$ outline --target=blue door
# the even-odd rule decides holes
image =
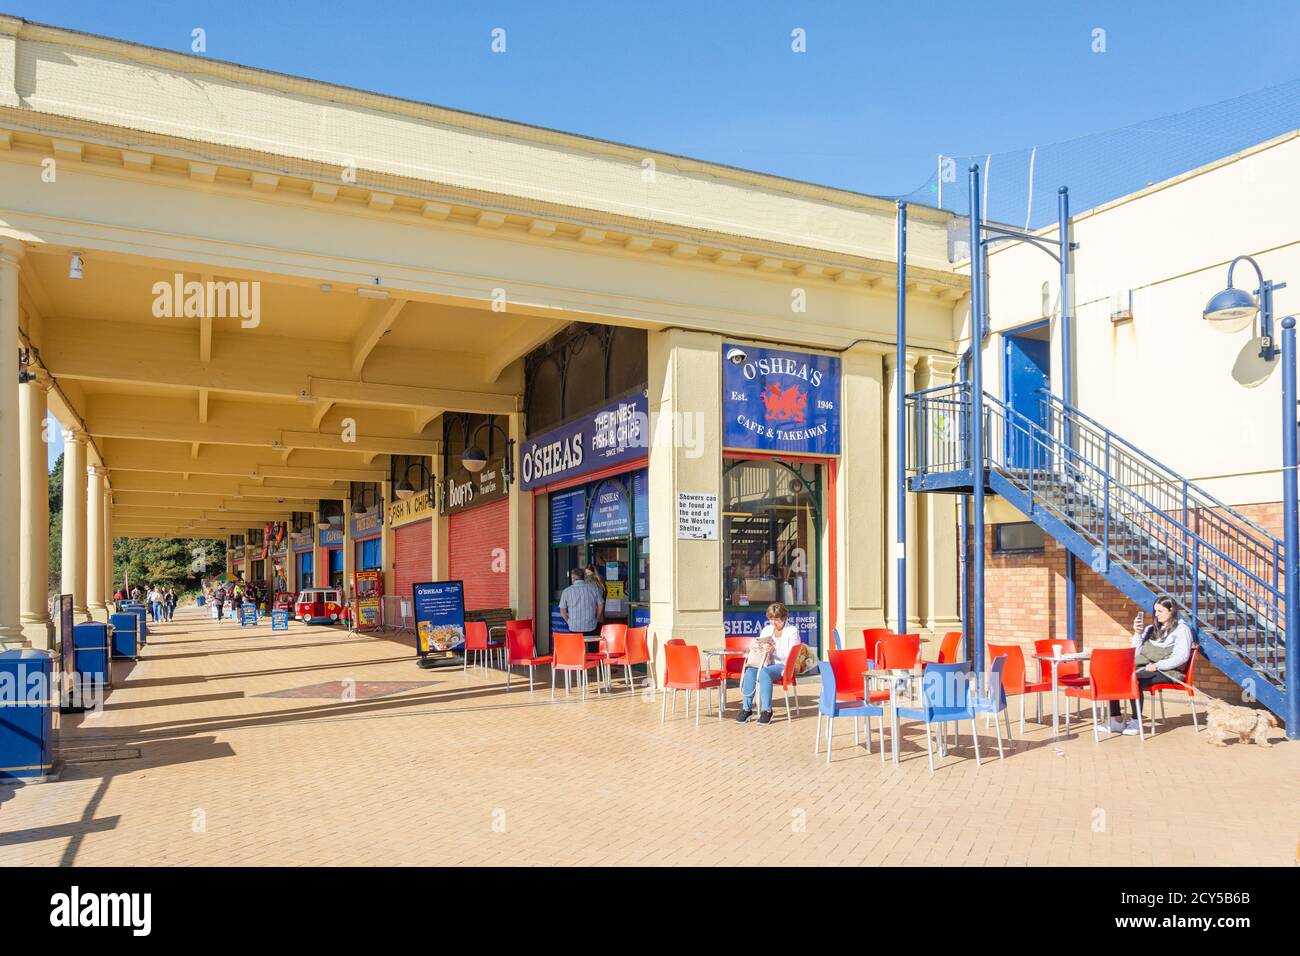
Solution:
[[[1004,336],[1004,399],[1009,409],[1023,417],[1008,415],[1006,439],[1006,463],[1009,468],[1028,468],[1032,466],[1035,447],[1041,462],[1041,445],[1031,440],[1025,420],[1046,427],[1046,409],[1039,389],[1050,389],[1050,343],[1046,340],[1028,337],[1024,333]]]
[[[313,586],[313,568],[314,558],[311,550],[297,554],[297,581],[298,591]]]

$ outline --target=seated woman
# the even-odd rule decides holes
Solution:
[[[789,613],[784,603],[774,602],[768,606],[766,613],[767,622],[755,643],[768,641],[773,643],[773,650],[769,664],[761,669],[747,666],[744,670],[741,683],[743,698],[742,708],[737,720],[741,723],[747,722],[753,714],[753,699],[756,683],[760,692],[760,707],[759,724],[769,724],[772,718],[772,701],[774,681],[781,678],[788,655],[797,651],[801,643],[798,628],[788,622]]]
[[[1138,685],[1139,699],[1131,703],[1133,717],[1125,723],[1120,718],[1120,705],[1118,701],[1110,702],[1110,719],[1108,728],[1111,732],[1138,735],[1139,704],[1153,683],[1186,680],[1185,669],[1191,657],[1193,640],[1190,628],[1181,618],[1172,597],[1162,596],[1155,601],[1154,611],[1155,623],[1143,629],[1144,617],[1140,612],[1134,619],[1132,643],[1137,649],[1135,657]]]

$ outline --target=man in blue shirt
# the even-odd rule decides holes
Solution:
[[[583,570],[576,568],[570,571],[571,584],[562,592],[559,605],[560,613],[571,633],[594,635],[599,627],[599,617],[604,607],[597,588],[584,580]]]

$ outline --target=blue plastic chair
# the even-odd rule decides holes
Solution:
[[[999,760],[1004,759],[1001,719],[1005,716],[1008,704],[1003,681],[1003,671],[1007,661],[1006,654],[995,657],[989,668],[987,692],[984,696],[977,696],[973,703],[974,712],[986,714],[986,727],[990,716],[997,727]],[[1011,740],[1009,716],[1007,722],[1007,737]]]
[[[862,703],[837,702],[837,687],[834,672],[829,662],[822,662],[818,664],[821,683],[821,693],[818,710],[817,733],[815,744],[815,755],[820,752],[820,739],[823,716],[827,721],[828,746],[826,756],[826,764],[830,762],[833,739],[833,722],[836,717],[848,717],[853,720],[855,747],[858,743],[858,718],[866,718],[865,726],[867,751],[871,753],[871,732],[870,717],[880,718],[879,728],[881,737],[880,749],[882,764],[884,760],[884,711],[883,707]]]
[[[832,633],[834,644],[836,650],[843,650],[842,639],[838,628],[833,628]]]
[[[975,699],[971,692],[970,685],[973,674],[970,661],[949,664],[927,663],[922,679],[922,706],[918,708],[897,708],[898,718],[920,721],[925,724],[927,748],[930,771],[934,772],[934,747],[931,737],[931,727],[970,719],[977,764],[980,765],[979,747],[975,724]],[[940,732],[939,739],[940,757],[946,755],[943,736]]]

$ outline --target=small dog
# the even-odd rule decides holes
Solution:
[[[1208,715],[1206,725],[1206,739],[1215,746],[1224,747],[1227,740],[1234,736],[1243,744],[1252,741],[1260,747],[1271,747],[1268,738],[1269,727],[1279,727],[1277,719],[1269,711],[1233,705],[1207,695],[1202,695],[1206,700]]]

